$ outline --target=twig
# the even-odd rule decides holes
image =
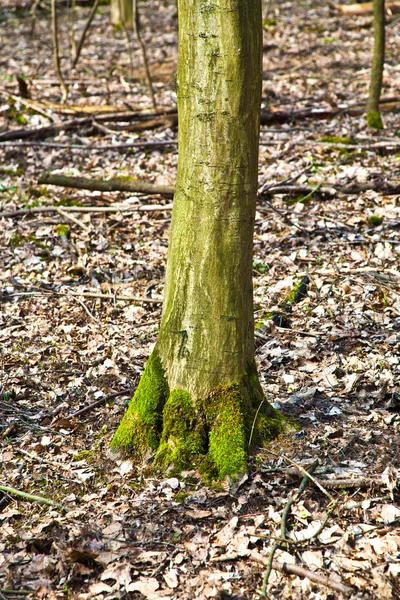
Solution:
[[[73,69],[75,69],[80,56],[83,45],[88,31],[90,27],[97,10],[99,2],[99,0],[95,0],[93,4],[87,21],[77,48],[75,57],[72,66]]]
[[[294,466],[305,475],[307,475],[310,480],[328,497],[330,501],[334,503],[335,500],[318,480],[314,477],[305,469],[299,464],[290,458],[283,454],[279,454],[272,451],[268,449],[264,449],[269,453],[276,457],[282,458]]]
[[[0,589],[0,592],[5,595],[9,595],[16,596],[20,595],[27,596],[32,594],[32,590],[28,591],[29,590],[22,590],[4,589]]]
[[[21,497],[28,500],[45,504],[52,506],[55,506],[62,509],[69,510],[65,505],[58,503],[46,498],[39,496],[32,495],[10,487],[0,485],[0,491],[13,495]]]
[[[100,399],[81,409],[72,413],[72,417],[76,417],[86,413],[97,407],[102,405],[110,400],[120,396],[127,395],[134,395],[131,389],[127,389],[112,393]]]
[[[91,229],[82,222],[77,219],[72,215],[69,215],[64,211],[60,208],[58,208],[57,212],[66,219],[71,221],[89,233],[90,230]]]
[[[72,144],[37,142],[21,142],[17,141],[13,142],[0,142],[0,147],[33,147],[56,148],[64,148],[70,150],[88,151],[89,150],[97,151],[112,150],[124,150],[146,148],[152,148],[171,146],[176,146],[178,142],[175,140],[170,140],[168,141],[131,142],[124,143],[96,145],[92,144],[85,145],[81,144]],[[97,122],[95,126],[100,126]]]
[[[43,116],[49,120],[49,121],[54,122],[54,117],[43,109],[37,106],[37,103],[34,101],[30,101],[30,99],[26,99],[12,94],[3,88],[0,87],[0,91],[7,97],[10,98],[23,105],[27,108]],[[7,132],[10,133],[12,132]]]
[[[136,207],[116,207],[112,206],[108,207],[84,207],[76,206],[78,207],[62,206],[63,212],[94,213],[120,213],[124,214],[126,213],[143,212],[164,211],[168,211],[172,209],[172,204],[167,204],[165,205],[144,205]],[[20,209],[13,211],[7,211],[0,213],[0,217],[9,218],[16,216],[39,213],[54,212],[59,212],[59,206],[50,206],[46,207],[34,207],[30,209]]]
[[[319,574],[299,566],[285,563],[281,564],[276,561],[272,561],[272,568],[286,574],[293,574],[308,579],[313,582],[324,586],[344,594],[349,594],[353,592],[353,589],[325,575]],[[268,563],[267,559],[257,552],[252,550],[249,556],[250,559],[257,563],[267,567]]]
[[[267,568],[264,576],[262,590],[263,597],[266,597],[266,590],[269,577],[273,567],[273,558],[276,551],[286,540],[287,520],[293,504],[300,496],[307,486],[310,478],[310,474],[318,467],[318,460],[316,460],[309,468],[302,480],[296,495],[290,494],[282,514],[281,525],[281,535],[280,540],[272,546],[267,563]]]
[[[75,300],[80,304],[87,314],[92,320],[99,324],[101,323],[100,320],[95,317],[89,310],[85,304],[81,299],[76,297]]]
[[[149,68],[149,64],[145,45],[143,41],[141,36],[140,19],[137,0],[133,0],[133,8],[134,16],[133,20],[134,26],[134,32],[136,35],[139,45],[141,49],[143,62],[145,70],[147,82],[150,94],[153,107],[156,112],[157,107],[152,80]]]
[[[62,90],[62,102],[65,102],[68,96],[68,88],[64,81],[62,73],[60,64],[59,47],[58,42],[57,19],[57,11],[56,0],[51,0],[52,27],[53,52],[54,64],[55,68]]]

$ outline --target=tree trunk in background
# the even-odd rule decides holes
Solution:
[[[177,84],[179,127],[179,162],[170,236],[162,320],[159,337],[133,399],[112,442],[113,448],[131,450],[140,457],[156,449],[156,464],[181,469],[200,464],[214,477],[236,476],[245,471],[249,441],[260,443],[284,429],[284,419],[265,400],[259,383],[254,357],[254,333],[252,279],[252,252],[258,176],[258,144],[261,96],[262,23],[261,0],[222,0],[217,4],[207,1],[179,0],[179,54]]]
[[[114,25],[121,25],[129,29],[133,29],[134,9],[134,2],[137,0],[111,0],[111,23]]]
[[[382,84],[383,73],[385,54],[385,0],[373,0],[374,22],[374,42],[373,61],[371,75],[369,94],[367,105],[367,121],[369,126],[376,129],[382,129],[383,125],[380,113],[379,106]]]

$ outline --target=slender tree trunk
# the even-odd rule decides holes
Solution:
[[[133,0],[111,0],[111,23],[114,25],[120,25],[128,29],[132,29],[134,21],[133,6]]]
[[[257,188],[259,123],[260,119],[262,35],[261,0],[220,0],[219,4],[209,1],[179,0],[179,54],[177,84],[179,127],[179,162],[170,236],[162,320],[159,338],[128,410],[112,442],[113,447],[131,449],[142,457],[148,449],[157,450],[155,463],[184,468],[203,457],[215,476],[235,476],[245,470],[249,441],[258,443],[283,429],[283,419],[265,400],[258,379],[254,358],[254,335],[252,277],[252,250]]]
[[[380,113],[379,106],[382,84],[385,55],[385,0],[373,0],[374,22],[374,42],[373,61],[371,75],[369,94],[367,105],[367,121],[369,126],[376,129],[382,129],[383,125]]]

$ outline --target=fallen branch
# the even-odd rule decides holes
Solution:
[[[80,177],[69,177],[61,175],[44,175],[38,180],[38,184],[43,184],[67,187],[78,189],[84,189],[93,191],[114,192],[118,191],[127,192],[132,192],[150,194],[159,194],[169,196],[173,196],[175,187],[171,186],[156,185],[151,183],[141,181],[116,179],[104,180],[89,179]]]
[[[45,291],[30,290],[25,292],[13,292],[8,294],[0,295],[0,300],[5,300],[11,297],[24,296],[44,296],[55,295],[73,298],[85,297],[103,299],[114,301],[138,302],[156,304],[162,304],[162,298],[148,298],[140,296],[120,295],[105,294],[93,292],[78,292],[62,291],[60,292],[51,290]],[[48,429],[37,426],[40,429],[44,431],[51,431]]]
[[[70,212],[87,213],[121,213],[123,214],[137,212],[149,212],[168,211],[172,209],[172,204],[167,204],[165,205],[145,205],[134,207],[116,207],[112,206],[106,207],[102,206],[96,207],[83,207],[79,206],[75,207],[67,206],[61,206],[35,207],[28,209],[19,209],[12,211],[7,211],[0,213],[0,218],[8,218],[30,214],[38,214],[50,212],[55,212],[59,213],[61,208],[64,213]]]
[[[39,184],[44,184],[99,191],[118,192],[116,191],[166,195],[173,196],[174,192],[174,186],[160,186],[146,182],[134,181],[127,181],[119,179],[99,180],[80,177],[69,177],[61,175],[44,175],[38,181]],[[392,183],[381,181],[369,181],[361,183],[354,182],[349,184],[336,186],[325,186],[299,185],[271,184],[263,190],[261,197],[273,194],[293,194],[310,195],[316,193],[324,195],[334,195],[338,192],[345,194],[356,194],[366,191],[375,191],[390,195],[400,193],[400,183]]]
[[[34,141],[27,141],[23,142],[18,140],[13,141],[0,142],[0,147],[32,147],[57,148],[71,150],[87,151],[124,150],[146,148],[155,148],[169,146],[175,146],[178,144],[177,140],[138,142],[132,142],[113,144],[103,144],[99,145],[93,144],[70,144]]]
[[[125,389],[117,392],[112,393],[98,400],[79,410],[72,413],[72,416],[75,417],[79,416],[88,412],[95,408],[96,408],[117,397],[125,395],[133,395],[133,391],[129,389]]]
[[[315,471],[315,470],[318,465],[318,459],[309,467],[308,473],[303,478],[298,491],[296,495],[290,494],[282,514],[281,525],[281,536],[274,544],[271,549],[267,562],[267,568],[264,577],[262,591],[263,596],[266,596],[266,591],[268,580],[274,564],[273,558],[276,551],[279,548],[283,545],[287,545],[286,535],[287,533],[287,520],[293,504],[300,496],[306,488],[309,481],[309,474]]]
[[[299,566],[286,563],[280,563],[276,561],[272,561],[272,568],[286,574],[291,574],[306,578],[313,582],[324,586],[344,594],[349,594],[353,592],[353,589],[334,579],[325,575],[319,574]],[[255,551],[251,551],[249,556],[251,560],[266,567],[268,566],[268,559]]]
[[[373,2],[362,2],[348,5],[340,4],[336,4],[335,7],[342,15],[346,16],[350,16],[372,14],[373,10]],[[385,10],[391,14],[400,13],[400,1],[386,1]]]

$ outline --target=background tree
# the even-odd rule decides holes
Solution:
[[[111,23],[114,25],[121,25],[126,28],[130,29],[133,27],[134,19],[134,4],[137,0],[111,0]]]
[[[376,129],[382,129],[383,125],[379,108],[379,104],[381,92],[385,55],[385,0],[373,0],[374,28],[374,46],[369,95],[367,106],[367,121],[369,126]]]
[[[221,0],[218,4],[208,1],[179,0],[179,53],[177,83],[179,123],[179,162],[170,236],[162,319],[158,341],[148,362],[133,399],[112,441],[113,448],[129,450],[140,457],[156,450],[156,463],[184,468],[201,459],[220,477],[237,475],[245,470],[249,441],[260,442],[283,429],[284,419],[266,402],[258,379],[254,356],[254,330],[252,284],[252,251],[257,189],[259,128],[261,97],[262,19],[261,0]]]

